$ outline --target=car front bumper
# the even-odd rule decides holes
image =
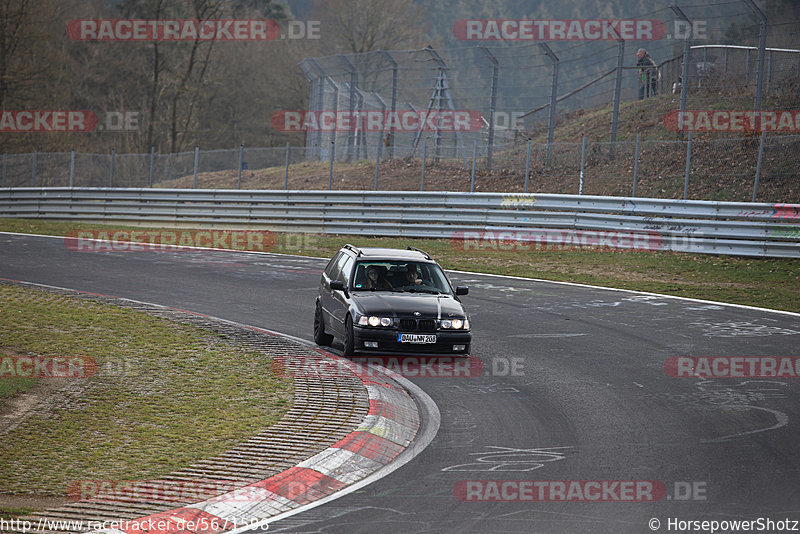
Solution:
[[[465,354],[469,352],[472,336],[470,331],[448,331],[426,332],[404,332],[394,329],[387,329],[354,326],[353,330],[355,350],[364,352],[406,353],[419,354],[423,353],[438,354]],[[429,335],[436,335],[436,343],[416,343],[398,342],[398,336],[402,333]],[[374,342],[378,346],[371,346]]]

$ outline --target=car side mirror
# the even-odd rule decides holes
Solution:
[[[456,289],[456,295],[467,295],[469,292],[469,288],[466,286],[457,286]]]
[[[330,282],[330,286],[331,290],[345,291],[344,283],[342,281],[338,280],[333,280]]]

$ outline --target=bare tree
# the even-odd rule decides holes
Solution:
[[[322,36],[340,52],[358,53],[384,49],[422,48],[426,43],[428,29],[425,23],[425,10],[409,0],[324,0],[315,5],[315,12],[320,19]]]

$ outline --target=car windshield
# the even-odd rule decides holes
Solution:
[[[376,260],[357,262],[353,278],[352,289],[362,291],[385,291],[438,294],[451,294],[450,285],[438,264],[421,262]]]

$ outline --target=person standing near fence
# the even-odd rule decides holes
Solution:
[[[651,97],[656,95],[658,73],[658,69],[656,63],[644,48],[637,49],[637,67],[639,67],[640,80],[639,91],[639,99],[641,100],[647,97]]]

